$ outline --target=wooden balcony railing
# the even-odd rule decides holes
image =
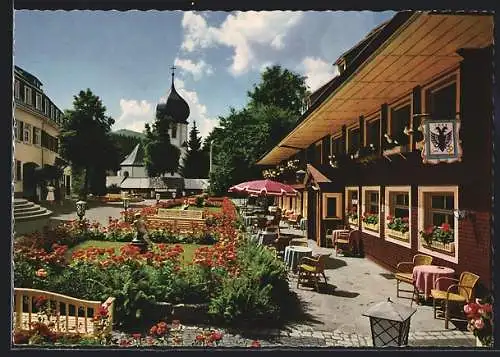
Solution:
[[[113,324],[113,314],[115,297],[110,297],[104,302],[83,300],[51,292],[36,289],[18,288],[14,288],[14,330],[32,330],[32,322],[41,322],[47,324],[53,324],[56,332],[76,333],[87,335],[92,335],[97,332],[94,328],[93,318],[97,315],[100,307],[103,306],[108,309],[108,322],[102,332],[106,334],[111,332]],[[36,306],[40,300],[44,302],[40,306]]]

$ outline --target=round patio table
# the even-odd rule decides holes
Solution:
[[[419,292],[424,294],[426,301],[430,295],[432,289],[436,289],[446,291],[449,286],[454,282],[446,278],[441,280],[436,283],[436,279],[443,277],[448,277],[453,278],[455,273],[454,269],[446,267],[433,265],[418,265],[413,268],[413,279],[415,286]]]
[[[258,238],[258,241],[259,245],[270,245],[274,243],[278,236],[277,233],[273,232],[262,232],[262,231],[258,233],[259,240]]]
[[[257,220],[258,218],[258,216],[253,216],[254,215],[250,216],[245,216],[244,218],[244,222],[245,226],[249,226],[251,225],[253,220]]]
[[[311,257],[312,255],[312,249],[308,247],[298,246],[286,246],[285,251],[284,258],[285,264],[289,269],[295,272],[298,264],[302,258],[306,256]]]

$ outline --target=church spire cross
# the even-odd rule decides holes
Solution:
[[[175,73],[174,73],[176,68],[177,67],[173,66],[169,68],[172,70],[172,75],[171,73],[172,77],[172,86],[174,86],[174,77]]]

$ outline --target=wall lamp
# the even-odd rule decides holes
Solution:
[[[474,211],[469,210],[465,210],[455,209],[453,211],[454,217],[458,219],[459,220],[463,220],[469,218],[470,220],[474,220],[475,219],[475,215]]]

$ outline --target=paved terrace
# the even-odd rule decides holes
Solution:
[[[262,329],[255,331],[225,331],[223,346],[248,346],[253,339],[259,339],[263,346],[301,346],[324,347],[332,346],[351,347],[367,347],[371,345],[371,334],[368,318],[361,315],[373,304],[391,298],[393,302],[410,305],[410,299],[396,298],[396,283],[390,272],[366,258],[336,256],[332,248],[318,248],[313,240],[308,240],[313,253],[330,254],[325,271],[329,286],[320,285],[320,293],[306,286],[296,289],[296,277],[290,274],[290,286],[306,307],[306,320],[298,324],[293,324],[282,330]],[[412,305],[418,309],[411,319],[409,346],[448,347],[475,347],[475,338],[462,324],[455,326],[452,322],[448,330],[444,330],[444,321],[433,318],[432,304],[424,305]],[[108,216],[117,217],[122,209],[119,204],[91,204],[85,216],[107,225]],[[72,205],[67,204],[54,210],[53,220],[76,219],[76,213]],[[199,326],[186,326],[184,332],[184,342],[192,341],[196,330]],[[303,236],[303,231],[282,227],[281,232],[299,236]],[[116,331],[115,336],[121,334]]]

